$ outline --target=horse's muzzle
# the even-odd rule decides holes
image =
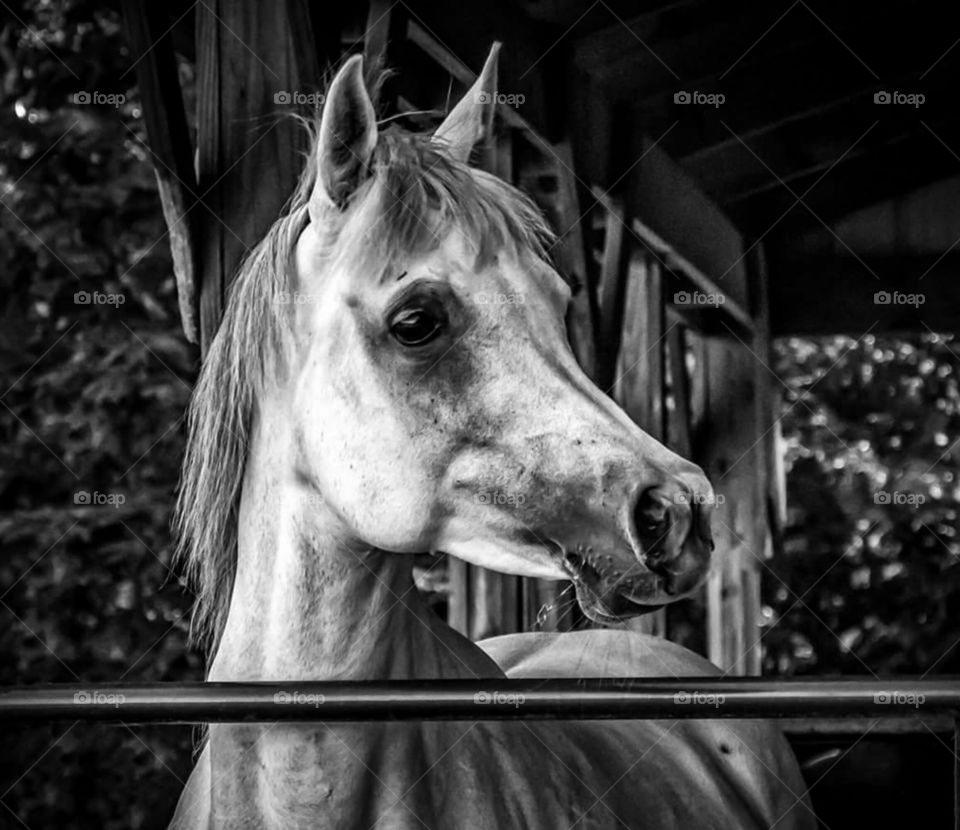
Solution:
[[[596,551],[588,547],[565,553],[565,567],[576,587],[579,603],[587,617],[600,622],[647,613],[690,593],[702,582],[708,572],[713,544],[710,528],[713,494],[705,478],[698,472],[694,475],[674,478],[646,489],[638,494],[630,515],[632,551]]]

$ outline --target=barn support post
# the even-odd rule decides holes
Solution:
[[[303,131],[289,116],[289,95],[319,91],[320,73],[315,49],[302,53],[314,43],[306,0],[292,0],[275,8],[247,0],[211,0],[196,7],[198,119],[197,178],[204,210],[198,211],[201,345],[205,353],[221,321],[227,289],[240,262],[261,239],[293,193],[307,145]]]

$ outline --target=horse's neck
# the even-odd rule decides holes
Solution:
[[[341,524],[295,474],[282,426],[266,423],[256,431],[248,462],[238,520],[238,564],[227,622],[208,676],[210,680],[343,679],[386,679],[444,677],[495,677],[503,674],[483,652],[443,623],[427,608],[413,583],[411,557],[374,550],[348,542]]]
[[[210,680],[302,680],[502,677],[502,672],[485,653],[443,623],[424,604],[412,580],[411,558],[348,544],[342,528],[292,472],[278,429],[257,431],[248,462],[239,514],[238,565],[225,629],[208,674]],[[339,816],[331,826],[368,826],[382,805],[372,803],[369,790],[374,779],[390,779],[397,794],[412,788],[409,799],[418,799],[410,759],[421,757],[425,738],[418,725],[388,724],[317,726],[302,724],[211,725],[208,752],[213,770],[230,769],[231,775],[213,775],[210,794],[213,817],[228,817],[230,826],[316,826],[318,792],[323,796],[323,815]]]

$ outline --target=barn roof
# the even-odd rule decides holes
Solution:
[[[422,107],[440,107],[462,92],[495,39],[502,41],[500,81],[506,127],[544,138],[541,147],[570,149],[564,163],[574,172],[582,206],[594,201],[620,209],[633,236],[706,282],[729,287],[731,320],[751,316],[750,301],[742,289],[747,258],[763,250],[772,333],[862,333],[868,330],[952,331],[958,329],[960,242],[960,116],[954,86],[960,74],[960,6],[899,0],[880,5],[858,0],[782,0],[772,3],[695,0],[519,0],[456,4],[433,0],[381,0],[326,9],[302,0],[289,5],[307,24],[264,32],[262,21],[239,33],[234,28],[251,15],[217,5],[243,43],[196,27],[188,1],[174,0],[169,16],[177,18],[177,50],[196,53],[199,67],[211,48],[236,53],[252,80],[229,78],[240,113],[261,116],[248,97],[275,84],[261,56],[295,53],[291,77],[309,78],[344,47],[376,52],[379,45],[401,71],[395,83],[398,96]],[[222,118],[232,118],[220,87]]]

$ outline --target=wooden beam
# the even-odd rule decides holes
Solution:
[[[204,208],[198,209],[201,344],[205,351],[219,326],[227,288],[242,258],[255,246],[281,212],[298,179],[307,142],[303,130],[290,119],[283,118],[282,107],[275,98],[278,92],[316,92],[321,81],[318,69],[314,77],[303,77],[302,67],[310,65],[310,56],[296,53],[314,41],[312,35],[293,35],[289,3],[277,9],[250,1],[211,0],[197,7],[198,187]],[[298,27],[306,26],[307,15],[305,11],[294,18]],[[323,56],[325,63],[335,63],[335,56]],[[256,199],[250,196],[255,185]]]
[[[630,254],[626,243],[627,217],[622,203],[611,199],[604,218],[604,243],[598,287],[598,378],[600,389],[610,391],[616,376],[616,361],[621,342],[626,278]]]
[[[960,282],[956,278],[960,265],[960,254],[853,258],[838,256],[801,259],[793,257],[783,260],[775,259],[771,250],[770,279],[771,327],[773,336],[796,335],[846,334],[857,337],[867,332],[955,332],[960,331]],[[909,299],[922,294],[922,303],[918,300]],[[883,291],[890,297],[876,297]]]
[[[739,231],[699,187],[663,150],[647,137],[641,137],[633,152],[639,160],[629,175],[629,203],[634,206],[633,217],[654,235],[668,244],[671,249],[722,288],[728,308],[744,308],[747,294],[745,266],[742,259],[743,241]]]
[[[664,301],[660,266],[656,259],[643,251],[635,251],[630,258],[624,289],[622,327],[613,388],[613,397],[635,423],[651,436],[661,441],[665,440],[664,386],[665,382],[665,330]]]
[[[165,7],[157,4],[146,4],[131,0],[123,0],[124,21],[132,58],[136,60],[136,73],[143,109],[143,115],[163,212],[169,236],[182,327],[188,340],[193,343],[199,343],[199,297],[197,273],[197,214],[193,211],[197,204],[196,179],[193,162],[193,146],[188,127],[170,29]]]
[[[787,181],[792,193],[781,185],[745,199],[729,208],[731,214],[741,225],[757,235],[763,234],[777,223],[771,238],[793,238],[803,230],[820,227],[822,222],[832,223],[849,213],[910,192],[918,188],[956,175],[960,170],[960,160],[951,152],[951,148],[960,146],[960,121],[930,123],[930,130],[920,125],[864,152],[849,155],[825,170],[821,164]],[[797,203],[797,196],[802,197],[802,204]]]
[[[437,62],[466,84],[473,74],[469,67],[481,67],[494,40],[502,42],[499,71],[499,93],[524,96],[520,108],[500,107],[519,115],[522,110],[522,119],[550,141],[559,139],[557,124],[561,110],[562,90],[557,89],[555,65],[558,59],[549,48],[554,41],[545,27],[537,26],[518,9],[510,4],[499,4],[494,8],[481,4],[462,4],[454,6],[439,0],[419,0],[406,5],[411,17],[406,36],[422,49],[429,50]],[[511,112],[502,112],[512,126],[521,126],[511,120]]]
[[[666,443],[673,451],[686,458],[691,458],[693,454],[692,427],[692,417],[690,395],[690,380],[686,358],[687,346],[684,326],[677,321],[666,318],[666,326],[667,363],[670,381],[670,392],[673,402],[673,408],[667,414]]]

